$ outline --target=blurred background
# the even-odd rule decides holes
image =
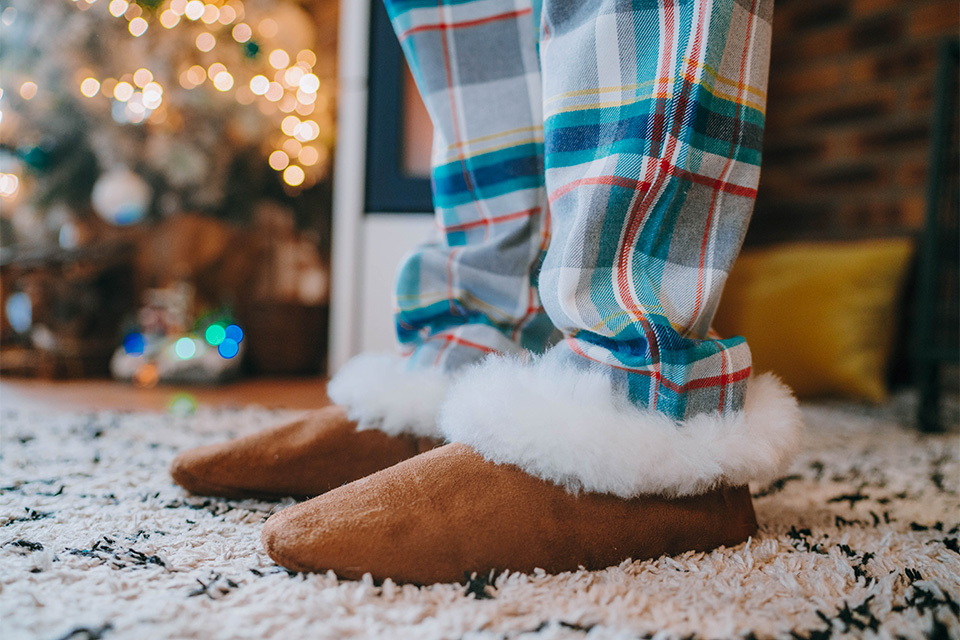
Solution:
[[[331,373],[360,350],[391,347],[390,296],[393,266],[431,228],[429,180],[430,126],[379,1],[350,0],[0,0],[0,371],[4,377],[85,380],[111,377],[140,389]],[[777,0],[761,185],[744,253],[728,282],[715,327],[721,333],[747,336],[759,370],[775,370],[804,397],[837,397],[865,403],[885,403],[891,391],[907,390],[920,427],[942,428],[944,403],[958,394],[958,94],[957,39],[960,11],[956,0]]]

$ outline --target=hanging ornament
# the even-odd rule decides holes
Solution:
[[[148,184],[139,176],[125,167],[119,167],[110,170],[99,178],[94,185],[91,197],[93,208],[101,218],[112,224],[123,226],[137,223],[146,216],[151,198],[151,190]]]

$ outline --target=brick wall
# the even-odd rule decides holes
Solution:
[[[926,178],[938,43],[946,37],[956,37],[960,26],[960,3],[956,0],[776,0],[764,158],[755,216],[747,239],[750,244],[790,238],[878,235],[916,231],[924,224]]]

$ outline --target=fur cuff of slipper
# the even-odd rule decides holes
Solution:
[[[327,392],[332,401],[346,407],[350,418],[357,421],[359,430],[378,429],[390,435],[409,434],[421,437],[442,437],[437,427],[438,409],[445,397],[449,383],[449,374],[436,370],[408,370],[405,358],[390,354],[361,354],[348,362],[329,382]]]
[[[750,378],[743,409],[726,415],[717,413],[697,415],[680,423],[663,414],[638,408],[614,393],[609,378],[599,372],[568,369],[545,357],[526,364],[515,358],[493,357],[463,373],[451,388],[440,410],[439,427],[448,440],[467,444],[490,461],[515,465],[534,476],[565,486],[568,490],[607,493],[627,498],[645,494],[680,496],[701,494],[718,485],[744,485],[751,481],[768,481],[780,474],[799,448],[803,426],[801,414],[791,390],[770,373]]]

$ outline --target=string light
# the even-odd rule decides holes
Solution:
[[[195,21],[201,18],[204,12],[205,7],[204,3],[199,0],[190,0],[187,4],[184,10],[184,14],[189,20]]]
[[[205,340],[212,346],[217,346],[225,339],[226,335],[224,327],[219,324],[211,324],[207,329],[205,333]]]
[[[134,91],[132,86],[126,82],[119,82],[115,88],[113,94],[116,99],[121,102],[125,102],[131,98]]]
[[[89,77],[82,81],[80,88],[82,95],[89,98],[96,96],[100,89],[100,84],[96,79]]]
[[[135,37],[140,37],[148,30],[148,23],[142,17],[137,17],[129,22],[129,32]]]
[[[208,52],[212,50],[216,43],[215,37],[210,32],[203,32],[196,37],[196,45],[199,50],[204,52]]]
[[[301,164],[305,166],[312,166],[316,164],[319,159],[319,154],[316,148],[311,146],[304,146],[299,153],[298,158]]]
[[[260,35],[265,38],[274,38],[277,34],[279,29],[275,20],[268,18],[263,20],[259,23],[257,28]]]
[[[289,186],[298,186],[303,183],[305,176],[303,169],[295,165],[290,165],[283,171],[283,179]]]
[[[233,77],[227,71],[223,71],[215,75],[213,82],[215,87],[222,92],[225,92],[232,88],[234,83]]]
[[[147,68],[141,68],[136,71],[133,76],[134,83],[135,85],[142,88],[153,81],[153,74]]]
[[[197,346],[193,339],[185,336],[178,339],[174,344],[174,352],[177,357],[184,360],[190,359],[196,355],[197,350]]]
[[[27,81],[22,84],[20,88],[20,96],[25,100],[31,100],[36,94],[38,90],[37,84],[31,81]]]
[[[167,9],[160,14],[160,21],[161,25],[168,29],[171,29],[180,23],[180,15],[171,9]]]
[[[276,49],[269,54],[269,64],[276,69],[283,69],[289,64],[289,56],[283,49]]]
[[[301,91],[308,93],[315,94],[318,90],[320,86],[320,82],[318,77],[312,73],[304,75],[300,78],[299,85]]]
[[[288,138],[283,142],[282,147],[283,151],[290,157],[294,157],[298,156],[301,152],[302,146],[300,142],[292,138]]]
[[[284,93],[283,88],[279,83],[275,82],[270,82],[267,90],[264,96],[272,102],[277,102],[282,98]]]
[[[266,93],[270,85],[270,81],[263,75],[256,75],[251,80],[249,84],[250,89],[255,95],[262,96]]]
[[[219,8],[219,22],[224,25],[227,25],[231,23],[237,18],[237,14],[233,7],[227,5]]]
[[[19,191],[19,180],[18,176],[14,174],[0,173],[0,196],[7,197],[13,197]]]
[[[301,124],[301,121],[295,116],[290,115],[284,118],[281,124],[281,129],[287,136],[294,136]]]
[[[207,70],[207,76],[212,79],[216,77],[220,73],[227,71],[225,66],[221,63],[217,62],[210,65]]]
[[[204,23],[208,24],[212,24],[218,21],[220,14],[219,9],[215,6],[211,4],[207,4],[204,9],[201,19]]]
[[[129,3],[125,0],[112,0],[109,5],[109,11],[113,16],[118,18],[124,15],[129,5]]]
[[[304,49],[297,54],[297,58],[298,62],[301,62],[312,68],[316,63],[317,60],[314,52],[308,49]]]
[[[286,85],[290,87],[298,87],[304,75],[304,70],[295,66],[286,70],[283,74],[283,80]]]
[[[186,7],[188,3],[188,0],[171,0],[170,6],[169,10],[176,14],[176,15],[181,16],[185,14]]]
[[[295,132],[295,137],[302,142],[312,141],[319,136],[319,126],[314,121],[307,120],[298,125]]]
[[[289,157],[284,151],[276,150],[270,154],[268,160],[270,167],[277,171],[283,171],[289,164]]]
[[[232,31],[233,38],[239,43],[246,43],[252,36],[252,31],[248,24],[240,23],[235,25]]]

